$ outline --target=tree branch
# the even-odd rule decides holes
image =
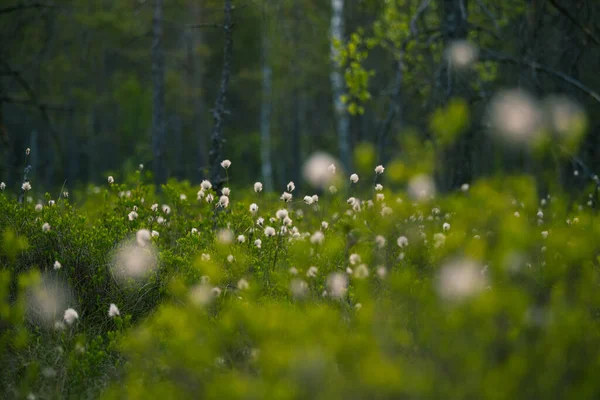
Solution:
[[[567,9],[562,6],[555,0],[550,0],[550,2],[559,12],[565,16],[582,31],[595,43],[600,45],[600,39],[592,32],[590,28],[584,25],[578,21],[575,17],[571,15]]]
[[[573,86],[589,96],[597,102],[600,103],[600,94],[591,89],[576,79],[564,73],[545,66],[537,62],[531,61],[520,60],[504,54],[486,49],[481,49],[481,55],[479,59],[481,61],[492,61],[528,67],[538,71],[544,72],[549,75],[556,77]]]

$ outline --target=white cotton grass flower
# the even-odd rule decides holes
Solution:
[[[141,284],[143,280],[156,270],[158,266],[158,254],[150,239],[151,235],[148,230],[142,230],[139,236],[139,243],[137,233],[135,239],[123,241],[117,248],[112,256],[111,267],[111,271],[114,277],[123,284]]]
[[[36,203],[35,210],[37,212],[41,212],[43,209],[43,205],[39,203],[37,205]]]
[[[334,273],[328,276],[326,284],[329,291],[330,296],[334,298],[340,299],[344,298],[347,292],[348,280],[347,275],[340,273]]]
[[[256,239],[254,243],[255,247],[259,248],[260,249],[262,245],[262,240],[260,239]]]
[[[515,144],[528,144],[534,141],[540,136],[543,118],[540,108],[535,99],[523,91],[519,90],[510,90],[496,94],[489,103],[487,113],[490,126],[492,130],[498,137]]]
[[[383,206],[381,210],[381,215],[385,217],[391,215],[393,213],[393,209],[387,206]]]
[[[229,197],[225,195],[222,195],[219,199],[218,206],[222,208],[227,208],[229,205]]]
[[[377,275],[380,279],[384,279],[387,275],[387,269],[383,266],[379,266],[377,269]]]
[[[322,243],[324,240],[324,235],[320,230],[315,232],[314,232],[310,239],[310,242],[313,244],[322,244]]]
[[[237,282],[237,287],[238,289],[244,291],[242,290],[246,290],[249,288],[249,284],[247,280],[243,278]]]
[[[461,191],[465,192],[469,191],[470,187],[471,186],[467,183],[463,183],[461,186]]]
[[[307,195],[307,196],[304,197],[303,201],[308,205],[312,205],[313,203],[313,199],[312,197]]]
[[[349,261],[351,265],[355,265],[361,262],[361,258],[359,254],[354,253],[349,256]]]
[[[151,236],[154,237],[159,237],[160,235],[160,233],[158,231],[154,230],[151,231]]]
[[[478,48],[470,42],[466,40],[454,40],[449,45],[445,53],[447,61],[456,69],[463,69],[472,65],[478,59]]]
[[[281,209],[276,212],[276,217],[281,220],[286,218],[287,216],[288,218],[288,211],[285,209]]]
[[[267,226],[264,230],[264,232],[265,236],[270,237],[275,236],[276,232],[274,228],[269,226]]]
[[[542,238],[545,239],[548,237],[548,231],[542,231],[541,234]]]
[[[383,185],[379,184],[376,184],[375,186],[375,190],[378,191],[382,191],[383,189]]]
[[[385,198],[384,194],[382,193],[377,193],[376,195],[376,199],[377,201],[382,202]]]
[[[445,222],[442,227],[445,232],[449,231],[451,227],[449,223]]]
[[[109,306],[108,315],[111,318],[113,318],[117,316],[120,316],[120,312],[117,306],[113,303],[112,302]]]
[[[226,196],[230,196],[231,191],[230,188],[226,187],[222,189],[222,195]]]
[[[238,243],[244,243],[246,241],[246,237],[243,235],[239,235],[237,238]]]
[[[72,325],[79,317],[78,313],[72,308],[69,308],[64,311],[64,315],[63,319],[68,325]]]
[[[29,155],[31,151],[31,150],[29,147],[25,149],[27,150],[25,151],[26,155]]]
[[[183,201],[187,200],[187,195],[182,193],[179,197],[181,201]]]
[[[151,211],[155,212],[159,211],[158,210],[159,205],[156,203],[154,203],[151,207]]]
[[[290,202],[292,200],[293,196],[292,194],[288,192],[284,192],[281,196],[280,199],[286,202]]]
[[[171,213],[171,209],[170,206],[169,206],[165,204],[164,203],[161,207],[162,212],[167,215]]]
[[[307,271],[306,276],[308,277],[312,277],[312,278],[316,277],[316,276],[318,272],[318,268],[315,266],[311,266]]]
[[[353,173],[350,177],[350,181],[353,183],[357,183],[359,180],[359,176],[355,173]]]
[[[408,190],[409,194],[415,201],[420,202],[426,201],[431,198],[435,196],[436,190],[434,182],[432,178],[427,175],[421,174],[417,175],[410,180],[408,186]]]
[[[31,190],[32,187],[29,181],[27,181],[23,183],[21,189],[22,187],[22,190],[26,192],[27,191]]]
[[[109,184],[114,184],[115,181],[113,176],[109,176],[108,179],[107,178]]]
[[[317,152],[310,155],[306,162],[304,163],[302,171],[304,179],[314,188],[324,189],[335,182],[337,180],[335,173],[337,168],[335,167],[340,164],[334,157],[327,153],[323,152]]]
[[[332,185],[330,186],[329,187],[329,191],[332,195],[333,194],[337,193],[337,189],[336,186]]]
[[[382,165],[378,165],[375,169],[375,173],[378,175],[383,174],[383,173],[385,169]]]
[[[397,244],[400,248],[404,248],[404,247],[408,246],[408,240],[406,236],[399,236],[397,240]]]
[[[51,229],[50,223],[46,222],[42,225],[42,231],[46,233],[47,231],[48,233]]]
[[[354,197],[349,197],[346,202],[350,205],[353,206],[357,203],[357,199]]]
[[[0,182],[0,190],[3,191],[6,189],[6,185],[5,182]]]
[[[321,227],[323,230],[327,230],[329,226],[329,223],[326,221],[322,221],[321,223]]]
[[[462,301],[476,295],[485,289],[487,285],[487,276],[481,273],[482,269],[480,265],[473,261],[468,259],[460,259],[449,262],[442,267],[437,278],[437,291],[440,297],[446,301]]]
[[[319,199],[319,196],[315,194],[312,197],[313,204],[314,203],[318,203]]]
[[[375,242],[377,247],[380,249],[382,249],[386,244],[386,238],[381,235],[377,235],[375,238]]]
[[[290,181],[287,185],[286,187],[288,192],[292,193],[295,189],[295,185],[293,181]]]
[[[62,268],[62,264],[57,260],[56,260],[53,265],[53,269],[56,270],[58,270]]]
[[[249,211],[254,215],[257,213],[258,209],[258,205],[256,203],[252,203],[249,207]]]
[[[205,190],[203,191],[209,190],[213,187],[212,186],[211,182],[207,180],[203,180],[201,183],[201,189]]]
[[[131,211],[128,215],[128,217],[129,221],[133,221],[138,218],[138,213],[135,211]]]
[[[235,259],[233,255],[231,254],[230,253],[227,257],[227,261],[230,263],[232,263]]]
[[[231,161],[227,159],[226,159],[224,160],[219,164],[223,167],[221,168],[223,168],[227,170],[231,165]]]
[[[258,193],[262,191],[263,189],[263,184],[260,182],[255,182],[253,187],[255,192]]]
[[[210,258],[211,260],[210,254],[204,253],[202,254],[201,255],[201,260],[204,261],[210,261]]]
[[[257,225],[262,227],[264,224],[264,219],[263,217],[259,217],[256,222]]]
[[[55,206],[56,202],[53,200],[49,200],[48,202],[48,206],[51,206],[49,207]]]
[[[205,200],[208,203],[212,203],[214,199],[214,196],[210,193],[206,195]]]

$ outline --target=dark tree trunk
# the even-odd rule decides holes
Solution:
[[[160,191],[160,185],[166,182],[167,174],[165,160],[165,143],[166,135],[165,112],[165,65],[163,47],[163,32],[162,28],[163,12],[163,0],[155,0],[155,5],[153,21],[152,62],[153,92],[153,115],[152,124],[153,146],[153,154],[154,158],[153,163],[154,178],[157,191]]]
[[[232,10],[233,12],[232,0],[225,0],[224,14],[225,13],[223,26],[224,36],[224,47],[223,66],[220,86],[212,113],[214,122],[211,133],[211,146],[209,154],[209,162],[211,170],[210,177],[213,184],[218,188],[222,187],[223,179],[221,176],[221,161],[223,144],[225,140],[223,135],[224,121],[227,112],[225,107],[227,91],[231,73],[231,64],[233,44],[232,26]]]

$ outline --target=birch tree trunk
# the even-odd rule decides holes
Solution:
[[[272,104],[272,70],[269,59],[270,51],[270,41],[267,30],[263,30],[262,45],[262,87],[261,110],[260,123],[261,169],[263,182],[266,191],[272,191],[273,187],[271,148],[271,126]]]
[[[331,6],[332,10],[330,27],[331,39],[332,40],[330,49],[332,61],[332,68],[330,76],[333,94],[333,102],[336,120],[340,158],[344,166],[348,169],[350,168],[350,123],[346,108],[341,100],[344,90],[344,78],[340,68],[336,61],[338,54],[333,42],[342,42],[344,37],[344,0],[331,0]]]
[[[165,161],[165,138],[166,134],[165,117],[165,65],[163,47],[163,32],[162,28],[163,12],[163,0],[155,0],[155,4],[153,20],[152,61],[153,97],[153,109],[152,122],[153,154],[154,158],[153,162],[154,178],[156,186],[156,190],[160,192],[160,185],[165,183],[167,175]]]

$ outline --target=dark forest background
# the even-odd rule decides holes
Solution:
[[[544,164],[557,161],[535,158],[528,149],[505,146],[487,135],[484,115],[488,101],[500,90],[520,88],[539,100],[551,94],[565,95],[586,110],[588,119],[585,137],[566,155],[560,155],[556,181],[570,188],[600,168],[597,155],[600,112],[600,2],[593,0],[94,0],[0,0],[0,179],[10,185],[20,185],[27,147],[31,147],[32,182],[35,189],[65,185],[71,190],[84,184],[105,182],[108,172],[121,176],[136,170],[141,162],[160,184],[170,177],[198,182],[206,176],[214,180],[221,172],[215,165],[224,158],[232,159],[236,184],[264,181],[266,188],[282,187],[291,179],[301,184],[301,163],[312,151],[325,150],[339,157],[348,169],[352,168],[354,150],[369,142],[379,164],[403,157],[410,163],[408,136],[435,147],[435,181],[445,191],[482,176],[514,171],[539,174]],[[466,71],[452,71],[445,55],[454,42],[467,40],[477,51],[477,58]],[[469,122],[451,144],[440,146],[435,132],[454,124],[465,106],[469,111]]]

